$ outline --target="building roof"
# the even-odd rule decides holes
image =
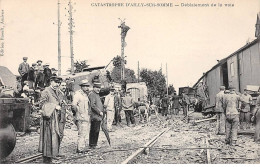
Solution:
[[[15,88],[16,86],[16,76],[7,68],[8,67],[0,66],[0,79],[3,85],[9,87]]]

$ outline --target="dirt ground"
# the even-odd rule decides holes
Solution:
[[[149,151],[147,155],[143,154],[137,157],[132,163],[145,164],[149,163],[150,164],[154,163],[157,164],[202,164],[207,163],[206,144],[204,139],[208,138],[210,150],[211,163],[216,164],[227,164],[240,163],[247,164],[249,163],[260,164],[260,158],[259,144],[253,142],[253,136],[249,135],[238,135],[238,142],[239,146],[229,146],[224,143],[225,135],[215,135],[215,130],[216,122],[212,121],[202,122],[194,125],[191,120],[189,124],[181,120],[183,117],[181,113],[179,116],[174,116],[166,121],[161,115],[160,117],[164,122],[159,122],[154,115],[152,116],[152,120],[149,124],[143,123],[139,123],[138,118],[136,118],[137,124],[135,127],[127,127],[125,120],[122,120],[122,126],[113,126],[115,131],[110,133],[111,143],[111,148],[109,145],[103,132],[101,130],[98,144],[99,148],[92,150],[86,154],[76,154],[77,142],[77,130],[75,125],[66,125],[64,138],[61,145],[60,152],[64,157],[54,159],[53,163],[72,164],[81,164],[85,163],[90,164],[119,164],[139,148],[141,147],[160,132],[168,127],[172,128],[168,132],[161,136],[155,144]],[[24,136],[17,136],[17,142],[14,151],[2,163],[15,163],[19,158],[23,158],[38,153],[39,134],[36,132],[32,132]],[[204,119],[200,113],[194,113],[190,115],[190,119]],[[39,159],[31,163],[42,163],[42,159]]]

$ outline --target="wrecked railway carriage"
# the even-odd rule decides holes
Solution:
[[[243,93],[245,88],[253,88],[258,87],[259,89],[260,83],[260,42],[259,38],[260,34],[259,26],[256,26],[256,31],[255,36],[258,38],[247,44],[233,53],[227,57],[221,60],[213,67],[208,71],[195,83],[193,87],[196,91],[196,94],[204,100],[204,110],[207,112],[213,111],[215,104],[215,95],[219,92],[219,88],[222,84],[227,88],[231,85],[236,87],[236,91]],[[251,94],[253,97],[253,99],[256,99],[258,89],[251,89]],[[260,25],[260,13],[258,13],[256,25]],[[250,86],[254,84],[256,86]]]

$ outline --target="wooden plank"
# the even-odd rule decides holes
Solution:
[[[208,149],[209,147],[208,138],[205,139],[207,150],[206,148],[207,158],[207,163],[210,164],[211,164],[210,150]]]
[[[216,120],[216,117],[212,117],[212,118],[205,119],[194,121],[195,123],[206,122],[204,121]]]
[[[154,141],[158,139],[156,138],[159,138],[163,133],[167,132],[170,128],[167,128],[167,129],[160,133],[158,135],[153,138],[141,148],[140,148],[126,159],[127,160],[125,160],[120,164],[127,164],[131,161],[137,156],[141,153],[149,146],[153,143],[154,145]]]

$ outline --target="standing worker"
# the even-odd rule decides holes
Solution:
[[[239,120],[239,111],[238,113],[239,106],[240,96],[237,95],[235,91],[235,87],[231,87],[233,86],[229,87],[230,93],[225,95],[224,98],[223,102],[225,111],[226,121],[226,138],[225,140],[226,144],[235,145],[237,145],[237,135]]]
[[[106,109],[107,117],[107,127],[108,131],[112,132],[110,131],[112,131],[112,127],[113,121],[115,114],[115,99],[114,101],[115,96],[114,93],[115,89],[113,87],[110,89],[110,93],[105,97],[104,108]]]
[[[189,107],[190,101],[188,96],[186,94],[184,90],[182,93],[182,100],[183,108],[183,112],[185,119],[187,116]]]
[[[121,106],[121,99],[119,95],[118,91],[115,91],[114,102],[115,116],[114,121],[115,119],[115,124],[116,126],[119,122],[119,125],[121,121],[121,117],[120,112],[122,107]]]
[[[24,81],[27,80],[28,76],[29,69],[30,67],[28,63],[27,62],[28,57],[23,57],[23,63],[20,64],[18,70],[18,71],[21,76],[21,84],[23,88],[24,85]]]
[[[244,89],[244,93],[241,96],[241,103],[240,120],[240,129],[244,129],[246,124],[246,128],[247,130],[250,126],[250,106],[252,103],[252,97],[249,93],[248,95],[248,90],[246,89]]]
[[[180,114],[179,113],[179,107],[180,109],[179,100],[179,96],[176,95],[176,92],[174,92],[174,94],[172,98],[173,104],[173,113],[176,115]]]
[[[169,98],[168,100],[167,93],[162,99],[161,105],[162,107],[162,116],[167,116],[168,112],[169,102]]]
[[[75,92],[75,95],[72,103],[73,107],[76,112],[75,117],[76,123],[78,130],[78,136],[77,153],[82,153],[87,152],[86,146],[87,142],[86,142],[89,137],[88,135],[89,135],[90,118],[89,113],[89,100],[88,96],[89,92],[89,87],[90,85],[87,80],[82,80],[79,85],[81,88],[81,89]],[[65,81],[64,84],[66,85]]]
[[[220,88],[220,92],[216,95],[216,98],[215,111],[217,114],[217,122],[216,133],[217,135],[224,134],[225,134],[225,118],[223,102],[225,94],[224,95],[225,87],[226,86],[221,86]]]
[[[124,112],[125,110],[125,114],[127,125],[129,128],[130,126],[130,120],[131,122],[131,123],[135,125],[135,120],[133,112],[134,107],[133,109],[134,102],[133,99],[130,94],[130,91],[128,91],[127,90],[126,95],[127,96],[123,97],[122,101],[122,105]]]
[[[43,153],[43,163],[51,163],[53,157],[58,156],[59,152],[60,140],[59,124],[58,119],[58,114],[61,109],[60,102],[61,101],[58,90],[60,79],[56,77],[51,77],[50,80],[50,86],[48,87],[42,92],[40,100],[38,104],[42,111],[42,118],[40,135],[39,150],[39,151]]]
[[[92,90],[89,94],[90,106],[91,108],[90,113],[91,125],[90,123],[89,145],[91,149],[95,149],[96,148],[99,136],[101,122],[102,120],[104,109],[103,110],[103,105],[101,99],[99,95],[101,87],[101,83],[96,81],[93,86],[93,92]]]

